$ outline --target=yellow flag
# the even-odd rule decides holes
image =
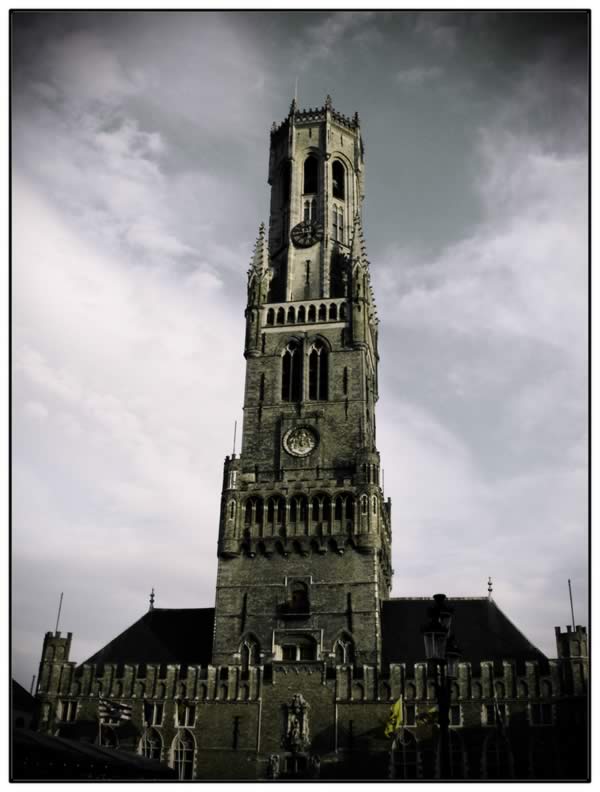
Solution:
[[[388,737],[392,736],[403,724],[403,698],[401,695],[394,703],[391,708],[389,718],[385,728],[384,736]]]

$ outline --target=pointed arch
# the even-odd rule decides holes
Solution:
[[[295,323],[295,308],[291,305],[288,309],[287,316],[287,323],[291,324]]]
[[[275,321],[275,312],[273,308],[269,308],[267,312],[266,324],[272,326],[270,325],[274,325]]]
[[[293,402],[294,401],[300,401],[302,397],[302,344],[293,338],[287,343],[282,356],[282,384],[281,397],[283,401]]]
[[[162,738],[159,732],[154,728],[151,727],[146,729],[141,738],[138,747],[138,753],[149,759],[160,761],[162,757],[162,749],[163,747]]]
[[[303,173],[303,194],[311,194],[318,193],[318,158],[313,154],[309,154],[304,162]]]
[[[392,761],[391,774],[394,779],[402,779],[407,780],[419,778],[419,759],[420,759],[415,736],[405,728],[401,733],[396,736],[392,744]]]
[[[304,305],[302,305],[298,308],[297,317],[297,322],[300,323],[304,323],[306,320],[306,309]]]
[[[337,305],[334,303],[332,303],[329,308],[329,320],[333,321],[337,320]]]
[[[344,165],[339,159],[335,159],[332,164],[331,172],[332,182],[332,197],[338,199],[345,200],[346,172]]]
[[[179,780],[188,780],[193,778],[194,770],[194,762],[196,746],[194,737],[192,732],[187,729],[181,729],[174,739],[171,752],[171,765],[175,770]]]
[[[482,755],[482,778],[487,779],[506,779],[512,777],[512,760],[508,743],[505,737],[495,730],[488,735],[483,744]]]
[[[317,339],[311,346],[309,353],[309,400],[325,401],[328,397],[328,351],[327,347],[321,339]]]
[[[285,309],[281,306],[277,311],[276,319],[276,323],[279,325],[285,323]]]
[[[340,665],[353,664],[355,661],[355,642],[353,637],[347,630],[341,630],[334,640],[332,650],[335,656],[336,665]]]

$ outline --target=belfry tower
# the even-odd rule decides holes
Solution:
[[[261,225],[248,276],[245,349],[246,369],[242,450],[225,461],[220,521],[213,661],[214,665],[251,664],[298,660],[381,665],[381,601],[389,596],[391,584],[391,506],[380,487],[380,460],[376,445],[375,404],[377,400],[377,320],[361,223],[361,208],[364,195],[364,152],[358,116],[350,119],[334,111],[329,96],[321,109],[299,110],[294,100],[283,124],[272,126],[268,180],[271,187],[269,235]]]

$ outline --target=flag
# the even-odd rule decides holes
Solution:
[[[105,721],[118,722],[131,720],[132,710],[131,705],[121,703],[108,700],[109,699],[100,698],[98,708],[98,713],[100,721],[104,722]]]
[[[391,736],[404,724],[403,711],[403,698],[401,695],[394,703],[391,708],[389,717],[385,729],[384,733],[387,738]]]

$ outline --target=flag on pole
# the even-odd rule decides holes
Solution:
[[[118,702],[111,701],[107,699],[101,698],[99,700],[98,710],[99,720],[102,722],[118,722],[131,720],[132,712],[132,706]]]
[[[404,724],[403,702],[403,698],[401,694],[398,699],[395,701],[390,710],[390,714],[386,725],[384,733],[386,737],[393,736],[398,729]]]

